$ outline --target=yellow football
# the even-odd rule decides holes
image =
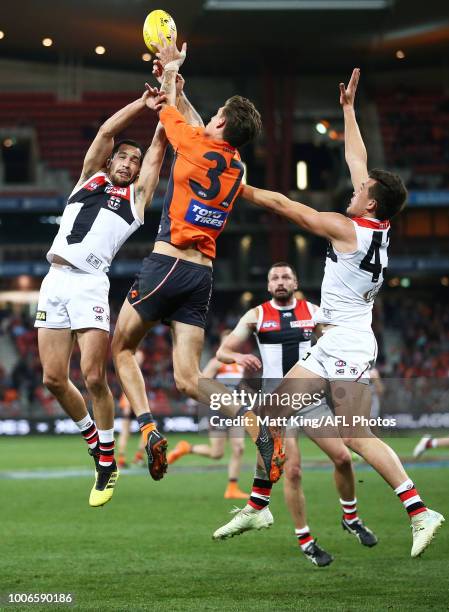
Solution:
[[[157,49],[154,47],[154,43],[159,44],[165,39],[170,42],[173,40],[176,41],[177,33],[176,25],[172,17],[165,10],[154,10],[146,16],[143,28],[143,36],[145,44],[153,55],[157,53]]]

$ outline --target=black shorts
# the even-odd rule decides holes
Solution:
[[[212,288],[212,268],[207,266],[157,253],[153,253],[143,260],[141,268],[133,285],[128,293],[127,299],[145,321],[161,321],[169,325],[171,321],[176,321],[205,328]]]

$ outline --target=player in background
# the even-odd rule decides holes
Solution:
[[[431,434],[427,434],[421,438],[421,439],[415,447],[413,453],[413,457],[417,458],[421,457],[425,452],[431,449],[438,448],[449,448],[449,438],[435,438],[430,435]]]
[[[114,401],[107,382],[106,364],[109,341],[109,280],[107,274],[113,258],[125,240],[143,224],[145,209],[150,202],[157,184],[167,142],[161,124],[157,126],[151,145],[145,155],[141,146],[132,140],[115,141],[115,137],[149,107],[155,110],[158,90],[150,88],[138,99],[118,111],[101,126],[85,156],[81,176],[69,197],[63,213],[59,230],[47,255],[51,267],[41,286],[35,325],[38,329],[38,343],[44,383],[78,427],[95,462],[96,476],[89,500],[90,506],[101,506],[111,499],[118,476],[114,453]],[[94,420],[89,414],[84,399],[69,377],[70,359],[75,341],[79,344],[81,356],[81,370],[93,406]]]
[[[119,400],[119,406],[121,410],[122,418],[122,423],[117,445],[118,447],[118,455],[117,464],[119,468],[125,468],[129,466],[126,458],[127,450],[127,446],[129,441],[131,430],[131,422],[134,417],[130,404],[124,393],[123,392]],[[139,445],[132,463],[136,465],[142,465],[145,450],[145,446],[143,437],[139,435]],[[136,352],[136,359],[140,366],[142,366],[144,359],[144,352],[140,350]]]
[[[119,315],[112,344],[114,362],[123,389],[131,404],[147,442],[148,466],[152,479],[161,480],[167,468],[166,452],[167,442],[156,430],[146,395],[143,377],[135,358],[135,352],[140,342],[150,329],[161,321],[170,325],[173,343],[173,361],[175,382],[179,391],[202,403],[210,404],[212,394],[227,393],[226,387],[215,380],[203,378],[200,385],[200,357],[204,343],[204,330],[212,288],[212,263],[216,253],[216,240],[224,228],[241,188],[244,169],[237,149],[257,136],[261,129],[260,115],[251,102],[239,96],[231,97],[204,128],[199,115],[195,125],[190,125],[176,107],[175,77],[186,56],[186,44],[180,52],[174,42],[160,46],[158,56],[164,70],[161,88],[165,95],[159,117],[175,155],[162,213],[160,226],[152,254],[144,260],[136,281],[130,290]],[[283,460],[281,438],[271,434],[270,429],[258,426],[255,414],[248,415],[248,430],[259,450],[271,479],[276,480],[280,477]],[[222,409],[229,416],[235,416],[245,408],[237,404]]]
[[[264,392],[269,392],[311,347],[312,334],[316,328],[312,318],[318,307],[302,298],[297,299],[298,281],[295,271],[288,263],[279,262],[272,265],[268,273],[268,291],[271,296],[270,300],[248,311],[240,320],[231,334],[224,339],[217,352],[217,358],[226,363],[233,362],[244,364],[255,373],[261,362],[253,355],[239,353],[243,344],[252,335],[256,338],[263,365]],[[307,436],[334,462],[334,476],[343,515],[341,525],[349,533],[355,536],[361,544],[370,547],[377,544],[377,538],[363,523],[358,516],[355,492],[355,479],[350,454],[336,427],[332,438],[330,430],[327,437],[317,436],[316,430],[306,428]],[[317,545],[307,523],[306,504],[301,482],[301,457],[298,445],[299,427],[288,427],[285,440],[286,457],[284,487],[284,497],[295,526],[295,536],[304,555],[315,565],[326,566],[333,562],[333,557]],[[269,500],[260,495],[261,490],[271,488],[268,481],[257,479],[245,511],[248,517],[246,528],[258,517],[256,511],[265,508],[265,515],[269,514],[268,505]],[[313,405],[302,413],[305,418],[318,419],[321,415],[332,416],[326,404],[317,405]],[[231,523],[218,530],[213,537],[217,539],[225,539],[229,533],[233,534],[233,521],[241,520],[236,516]]]
[[[444,519],[442,515],[426,507],[396,453],[373,433],[363,421],[358,422],[354,417],[370,418],[371,398],[369,383],[369,370],[376,361],[377,345],[371,326],[374,299],[382,284],[384,271],[388,263],[387,249],[390,236],[390,220],[404,208],[407,194],[405,187],[399,176],[384,170],[368,170],[366,150],[357,123],[354,108],[354,101],[360,70],[354,69],[348,87],[340,83],[340,102],[343,108],[345,125],[345,154],[355,191],[345,215],[331,212],[319,212],[308,206],[291,200],[280,193],[244,186],[242,196],[262,208],[280,214],[304,229],[329,241],[322,288],[320,309],[314,316],[314,322],[323,324],[323,334],[313,346],[290,371],[276,391],[280,394],[308,393],[313,396],[329,384],[336,416],[345,417],[351,427],[341,427],[341,435],[347,445],[365,459],[384,479],[392,488],[403,504],[411,522],[413,542],[411,556],[418,557],[430,543]],[[291,407],[275,406],[282,416],[289,416],[295,412]]]
[[[167,456],[167,461],[169,465],[175,462],[185,455],[190,454],[209,457],[210,459],[217,460],[221,459],[224,454],[227,437],[231,448],[231,454],[228,466],[228,483],[224,495],[224,499],[248,499],[249,495],[242,491],[238,485],[245,442],[244,437],[244,428],[235,426],[210,425],[209,434],[209,444],[191,444],[185,440],[181,440]],[[244,366],[235,362],[223,364],[214,356],[203,369],[202,374],[204,378],[215,378],[224,384],[230,391],[237,389],[244,374]],[[230,334],[232,330],[224,330],[221,335],[221,342]],[[221,414],[211,411],[209,417]]]

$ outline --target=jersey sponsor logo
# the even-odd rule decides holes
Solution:
[[[270,329],[277,328],[278,326],[278,322],[276,321],[266,321],[262,323],[261,328],[264,329]]]
[[[351,366],[350,369],[350,374],[353,376],[355,376],[359,374],[359,369],[357,367]]]
[[[36,321],[46,321],[46,311],[44,311],[38,310],[36,313]]]
[[[322,308],[322,313],[325,318],[330,319],[332,318],[332,311],[328,309],[324,308]]]
[[[314,327],[313,321],[311,320],[295,320],[297,321],[292,321],[290,322],[290,326],[295,328],[298,327]]]
[[[94,312],[100,314],[104,313],[104,308],[100,306],[94,306],[93,309]]]
[[[105,193],[110,194],[114,196],[125,197],[127,196],[127,187],[120,187],[112,185],[107,185],[105,188]]]
[[[303,331],[303,336],[305,340],[307,340],[311,338],[312,334],[312,329],[308,328],[304,328]]]
[[[101,315],[95,315],[95,321],[98,321],[103,322],[103,316]]]
[[[93,254],[91,253],[86,259],[87,263],[89,263],[93,268],[98,269],[100,268],[101,264],[102,263],[100,259]]]
[[[222,228],[227,219],[228,213],[209,207],[194,199],[191,199],[184,218],[187,222],[200,227],[209,227],[217,230]]]
[[[345,369],[343,368],[337,368],[335,371],[335,373],[341,375],[345,373]]]
[[[282,316],[285,317],[291,317],[292,315],[292,313],[290,312],[282,312]]]
[[[338,360],[335,362],[335,366],[338,367],[343,367],[347,365],[348,364],[344,361],[342,360]]]
[[[121,204],[121,198],[116,196],[112,196],[112,197],[108,199],[107,204],[109,209],[116,211],[118,210]]]

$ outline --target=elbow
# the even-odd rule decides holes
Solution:
[[[103,138],[112,138],[116,135],[115,134],[108,124],[108,121],[107,121],[101,125],[98,132],[98,135]]]

